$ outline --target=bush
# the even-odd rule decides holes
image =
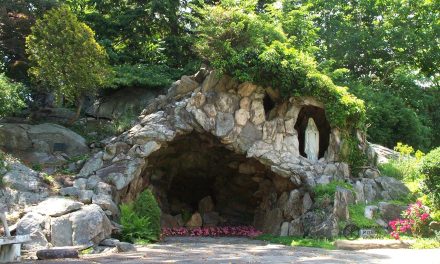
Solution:
[[[388,223],[393,230],[390,235],[397,240],[400,238],[400,235],[411,231],[412,235],[418,237],[427,236],[429,232],[429,223],[431,219],[430,215],[430,211],[428,207],[423,205],[419,200],[415,204],[410,204],[406,210],[402,212],[403,219],[396,219]]]
[[[122,238],[133,243],[137,240],[157,241],[159,239],[161,231],[160,224],[161,211],[153,195],[149,189],[140,194],[135,202],[121,205],[121,223],[123,227],[122,230]]]
[[[294,96],[314,96],[325,104],[327,118],[332,126],[342,128],[364,128],[365,122],[365,108],[363,102],[349,93],[347,88],[336,86],[329,77],[319,72],[314,58],[307,53],[300,51],[291,45],[279,21],[264,13],[255,13],[249,6],[237,4],[231,6],[231,2],[214,6],[206,6],[204,12],[205,20],[201,22],[198,30],[201,36],[198,41],[196,47],[203,58],[211,63],[213,67],[221,73],[225,73],[242,82],[249,81],[268,87],[274,87],[279,89],[283,96],[287,97]]]
[[[20,83],[14,82],[8,78],[2,73],[0,73],[0,118],[5,116],[14,114],[26,107],[25,99],[26,99],[28,92],[26,87]]]
[[[425,178],[424,182],[426,186],[429,191],[429,195],[432,200],[434,205],[436,209],[440,209],[440,147],[431,151],[423,158],[421,166],[421,172]]]

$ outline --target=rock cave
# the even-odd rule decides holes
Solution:
[[[256,213],[260,210],[264,209],[262,203],[264,196],[268,196],[274,190],[279,194],[294,187],[290,180],[277,175],[257,160],[234,152],[225,148],[221,142],[212,135],[205,133],[192,133],[176,139],[151,155],[147,166],[143,172],[141,177],[149,178],[151,186],[163,213],[162,227],[177,227],[186,225],[207,226],[229,225],[233,226],[240,225],[254,225],[259,222]],[[198,212],[203,223],[188,223],[189,217]]]

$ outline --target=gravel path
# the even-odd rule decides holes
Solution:
[[[360,263],[364,264],[375,263],[391,263],[402,264],[407,263],[440,264],[440,249],[428,250],[393,249],[383,249],[352,251],[338,250],[329,250],[300,247],[290,247],[242,238],[200,238],[167,238],[163,243],[139,247],[137,252],[120,254],[92,255],[84,256],[78,260],[68,260],[46,261],[44,263],[75,263],[126,264],[149,263],[275,263],[299,263],[303,264]],[[42,263],[44,262],[24,262],[28,263]]]

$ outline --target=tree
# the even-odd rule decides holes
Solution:
[[[72,122],[78,118],[86,95],[94,94],[100,86],[104,85],[109,76],[110,72],[107,62],[107,56],[105,50],[94,40],[94,32],[85,24],[79,21],[67,6],[63,6],[48,11],[42,19],[37,20],[36,24],[31,28],[32,32],[26,39],[26,46],[30,61],[32,65],[29,72],[34,81],[49,87],[53,90],[58,100],[65,99],[68,101],[77,103],[77,112],[75,117]]]

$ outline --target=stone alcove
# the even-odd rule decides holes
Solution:
[[[292,190],[295,186],[288,178],[282,177],[272,172],[270,168],[253,158],[247,158],[242,154],[236,153],[224,147],[219,139],[210,134],[193,132],[187,135],[180,136],[159,149],[148,157],[148,163],[140,176],[148,185],[155,195],[163,214],[162,227],[176,227],[185,225],[188,221],[187,217],[199,213],[201,217],[203,226],[240,225],[253,225],[261,229],[267,228],[264,224],[264,216],[268,205],[262,204],[272,195],[279,196],[284,192]],[[128,187],[122,198],[129,197],[134,197],[141,191],[133,185]]]
[[[316,106],[310,105],[304,105],[301,109],[298,115],[296,123],[295,128],[298,134],[299,147],[299,151],[302,157],[306,157],[305,148],[305,133],[309,118],[313,119],[318,129],[319,133],[319,151],[318,158],[323,158],[329,146],[330,136],[331,132],[331,128],[329,123],[326,118],[325,111],[324,109]]]

